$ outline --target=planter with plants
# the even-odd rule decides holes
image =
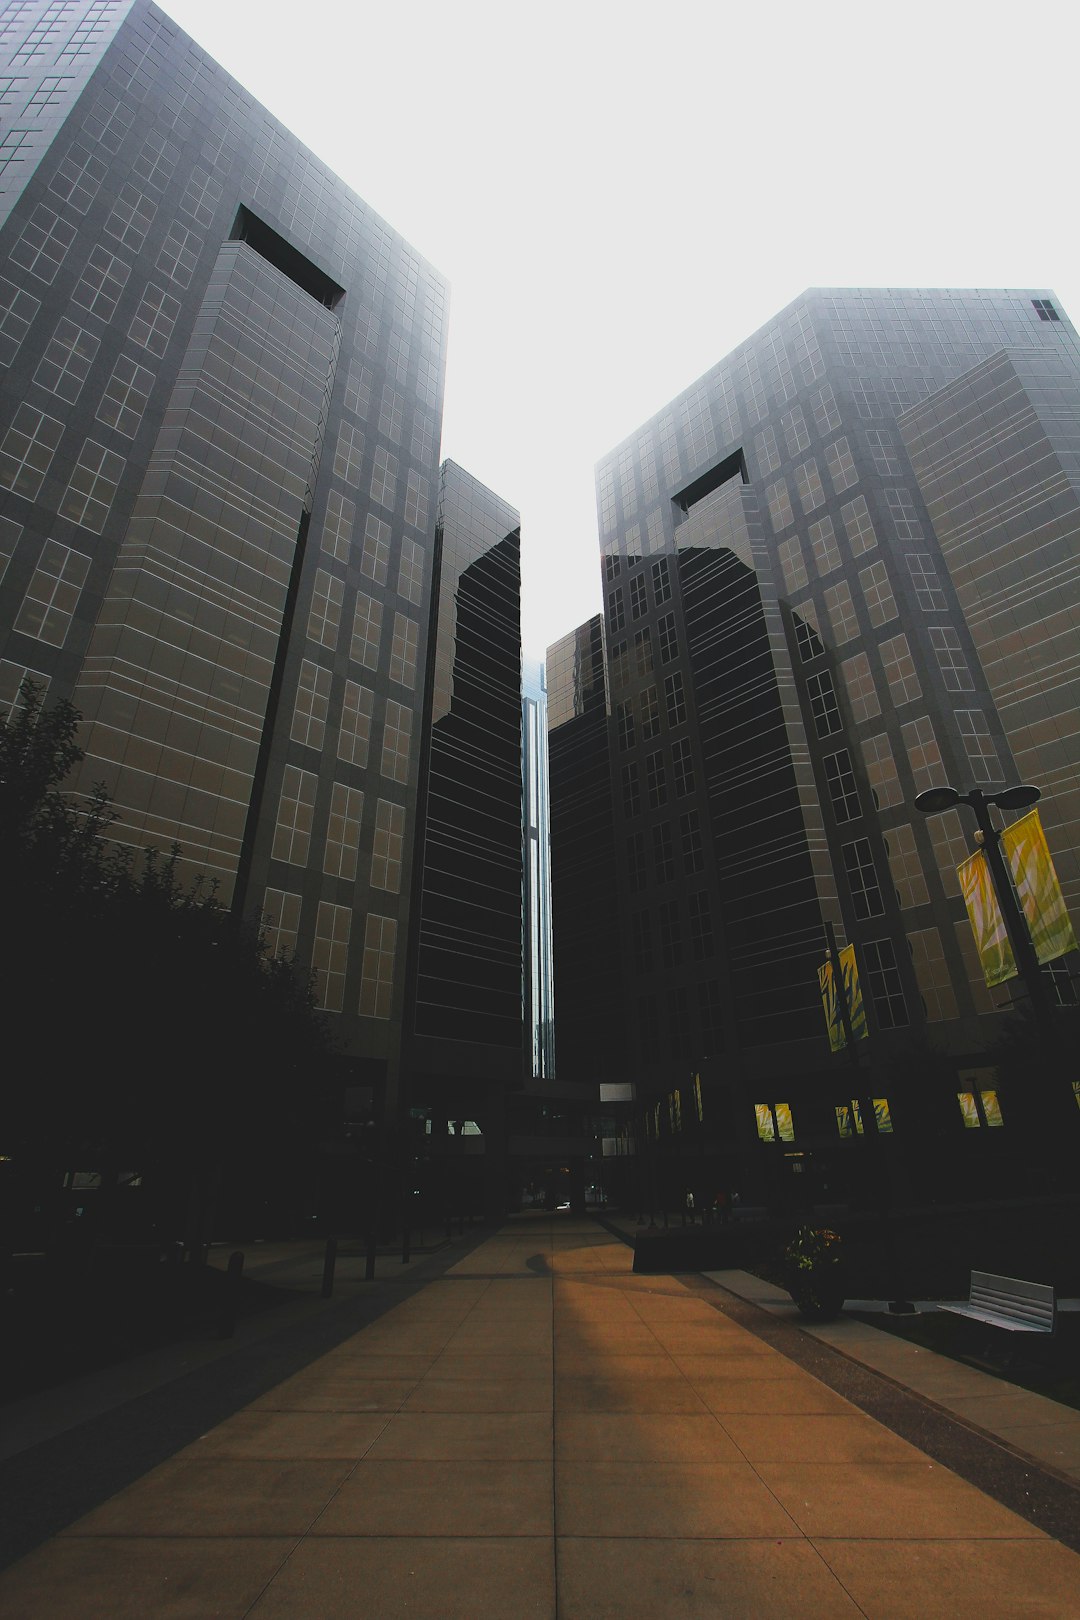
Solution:
[[[806,1224],[799,1228],[785,1250],[784,1261],[784,1283],[801,1315],[811,1320],[825,1321],[834,1319],[839,1315],[845,1296],[845,1279],[841,1239],[835,1231]]]

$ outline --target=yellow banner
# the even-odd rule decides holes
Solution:
[[[849,944],[839,954],[849,1018],[854,1040],[867,1038],[868,1032],[866,1017],[853,944]],[[818,968],[819,985],[828,1029],[831,1052],[838,1052],[846,1046],[846,1038],[831,958]]]
[[[991,988],[1017,975],[1017,967],[984,853],[979,851],[960,864],[957,871],[986,982]]]
[[[758,1138],[766,1142],[775,1142],[775,1125],[771,1109],[768,1104],[754,1104]]]
[[[1011,870],[1039,962],[1050,962],[1078,947],[1037,809],[1033,810],[1001,833],[1001,845]]]

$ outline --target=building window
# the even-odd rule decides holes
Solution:
[[[616,588],[608,593],[608,619],[609,631],[614,635],[625,628],[625,612],[622,588]]]
[[[77,233],[77,228],[40,203],[35,209],[10,254],[11,261],[45,283],[51,285]]]
[[[161,271],[180,287],[187,288],[190,284],[196,268],[202,245],[202,238],[175,220],[170,227],[155,264],[155,268]]]
[[[629,762],[623,766],[621,780],[623,807],[624,813],[631,817],[639,813],[640,807],[640,789],[637,762]]]
[[[809,582],[799,538],[795,535],[779,543],[777,549],[777,555],[780,563],[787,592],[792,594],[804,588]]]
[[[820,437],[824,439],[831,432],[836,430],[842,423],[831,385],[825,384],[811,399],[811,407],[817,431]]]
[[[699,821],[699,813],[696,809],[681,813],[680,826],[684,870],[688,875],[704,870],[704,860],[702,836]]]
[[[904,1026],[909,1022],[901,978],[896,963],[892,942],[888,937],[880,940],[864,942],[860,952],[879,1027],[884,1029]]]
[[[49,184],[49,190],[58,196],[75,212],[85,215],[108,171],[106,163],[91,154],[79,144],[73,144],[59,165]]]
[[[636,674],[640,677],[645,677],[652,673],[654,668],[654,663],[651,632],[647,627],[635,632],[634,641]]]
[[[906,560],[918,604],[926,612],[946,611],[948,605],[932,555],[925,553],[913,552],[907,554]]]
[[[377,446],[374,455],[374,463],[370,490],[371,498],[387,509],[392,509],[395,501],[399,464],[397,458],[392,455],[382,446]]]
[[[894,488],[884,490],[886,504],[897,538],[902,541],[917,542],[923,538],[923,531],[908,489]]]
[[[891,435],[887,431],[879,429],[866,429],[865,436],[876,473],[881,477],[896,478],[903,475],[903,469],[895,451]]]
[[[780,418],[780,424],[785,437],[789,457],[793,458],[809,448],[810,440],[801,406],[796,406]]]
[[[86,262],[86,266],[71,296],[71,302],[97,316],[102,321],[112,321],[122,292],[128,284],[131,267],[105,248],[94,248]]]
[[[307,865],[318,779],[316,773],[302,770],[294,765],[287,765],[284,771],[271,858],[290,864]]]
[[[379,584],[385,584],[387,577],[391,535],[391,526],[372,513],[368,513],[365,525],[365,532],[360,564],[360,572]]]
[[[848,582],[844,579],[824,591],[824,601],[831,623],[834,639],[839,645],[854,638],[859,634],[858,621]]]
[[[719,985],[715,979],[698,983],[697,994],[699,1020],[703,1049],[703,1055],[707,1057],[723,1048],[723,1032]]]
[[[140,426],[154,383],[154,373],[125,355],[121,355],[106,386],[96,413],[96,418],[127,438],[134,438]]]
[[[322,1011],[338,1013],[342,1010],[352,914],[351,908],[321,900],[318,906],[316,928],[312,956],[312,968],[316,978],[317,998]]]
[[[379,798],[377,806],[370,880],[371,888],[396,893],[400,893],[400,886],[405,824],[405,811],[403,806]]]
[[[875,806],[880,811],[902,802],[903,795],[890,742],[887,733],[881,733],[862,741],[861,748]]]
[[[848,879],[855,915],[860,920],[883,914],[884,907],[869,841],[863,837],[843,846],[842,851],[844,864]]]
[[[823,761],[827,784],[836,822],[845,823],[859,818],[862,814],[857,785],[848,751],[844,749],[832,755],[826,756]]]
[[[626,854],[629,892],[634,893],[641,892],[647,885],[647,870],[644,832],[637,831],[628,835],[626,842]]]
[[[1033,305],[1041,321],[1058,321],[1060,317],[1053,303],[1049,300],[1032,300]]]
[[[910,909],[928,903],[929,898],[922,861],[917,846],[913,827],[908,823],[889,828],[885,843],[891,875],[898,903],[904,909]]]
[[[877,546],[877,538],[865,498],[860,495],[841,506],[841,516],[852,554],[858,556]]]
[[[40,301],[4,277],[0,277],[0,365],[9,365],[13,362],[34,318],[40,309]]]
[[[627,699],[618,702],[615,707],[617,736],[619,749],[624,751],[633,747],[635,743],[635,727],[633,707],[631,700]]]
[[[661,903],[658,909],[658,931],[660,940],[662,965],[666,969],[678,967],[682,961],[682,938],[678,902],[673,900]]]
[[[639,697],[641,732],[642,741],[648,740],[658,735],[660,730],[660,720],[657,689],[653,684],[642,690]]]
[[[934,648],[946,689],[953,691],[968,691],[975,689],[968,664],[963,652],[958,632],[947,626],[930,626],[929,631],[930,641]]]
[[[336,753],[338,759],[361,768],[367,767],[374,702],[374,695],[372,691],[353,681],[346,680]]]
[[[901,634],[881,643],[880,649],[883,667],[889,687],[891,700],[897,707],[921,697],[921,688],[906,635]]]
[[[797,491],[804,514],[808,514],[824,503],[825,495],[818,471],[816,460],[812,458],[796,468],[794,474]]]
[[[867,604],[870,621],[873,626],[878,627],[897,616],[897,609],[884,561],[878,560],[859,573],[859,580]]]
[[[832,519],[827,516],[810,526],[809,534],[812,550],[818,574],[822,576],[841,566],[841,557]]]
[[[841,669],[846,688],[848,700],[855,721],[860,724],[880,714],[880,705],[868,657],[865,653],[859,653],[842,662]]]
[[[215,212],[223,194],[222,184],[206,170],[198,168],[190,176],[184,193],[178,206],[180,211],[193,219],[205,229],[212,224]]]
[[[415,688],[418,649],[418,624],[401,612],[395,612],[389,667],[389,676],[392,681],[411,689]]]
[[[630,590],[631,616],[635,621],[641,618],[646,614],[648,608],[646,586],[644,576],[638,575],[630,580]]]
[[[404,515],[406,522],[415,528],[426,530],[428,525],[429,507],[428,481],[415,470],[410,468],[407,475]]]
[[[668,560],[664,557],[654,561],[652,565],[652,573],[654,597],[657,606],[664,605],[671,597],[671,586],[669,574]]]
[[[381,767],[381,773],[384,777],[402,783],[407,782],[413,720],[413,709],[388,698],[386,705]]]
[[[414,605],[420,605],[423,588],[424,552],[420,545],[407,537],[402,539],[397,590],[399,595],[403,596]]]
[[[383,611],[382,603],[359,591],[356,601],[350,651],[352,661],[371,669],[376,669],[378,665]]]
[[[303,746],[319,749],[323,746],[331,685],[331,671],[305,658],[301,664],[290,734],[291,740]]]
[[[942,781],[944,776],[944,766],[930,717],[925,715],[902,725],[901,730],[912,771],[916,791],[922,791]]]
[[[766,499],[773,531],[778,534],[795,521],[786,480],[782,478],[767,487]]]
[[[781,461],[774,432],[770,426],[755,435],[754,443],[759,481],[763,480],[779,469]]]
[[[618,576],[621,568],[621,557],[619,553],[611,551],[604,558],[604,568],[605,579],[608,584]]]
[[[649,809],[656,810],[665,803],[667,798],[666,773],[662,751],[658,751],[646,756],[646,777]]]
[[[824,648],[813,619],[816,610],[811,602],[806,602],[800,605],[800,612],[792,615],[794,624],[796,643],[802,663],[808,662],[824,654]]]
[[[660,619],[657,625],[661,660],[664,665],[671,662],[679,656],[679,646],[674,615],[669,613]]]
[[[998,782],[1003,779],[997,752],[982,710],[956,710],[956,719],[974,783]]]
[[[63,646],[77,604],[89,572],[90,558],[54,540],[47,540],[32,575],[14,624],[15,630],[56,647]]]
[[[816,731],[819,738],[825,738],[841,729],[841,717],[830,672],[826,669],[807,678],[807,688]]]
[[[265,890],[261,924],[262,935],[268,955],[271,959],[282,958],[290,961],[295,954],[302,903],[301,894],[269,887]]]
[[[355,504],[335,489],[331,489],[328,496],[326,516],[321,534],[321,549],[343,564],[348,562],[352,543],[352,536],[355,519]]]
[[[69,403],[77,401],[87,375],[100,347],[100,339],[65,318],[60,320],[34,374],[34,382]]]
[[[682,672],[676,671],[665,676],[665,691],[668,725],[673,729],[686,721],[686,710]]]
[[[0,445],[0,485],[29,500],[37,497],[63,432],[63,423],[22,402],[18,408],[12,423]]]
[[[382,1019],[390,1018],[397,933],[397,921],[392,918],[369,913],[366,922],[360,998],[358,1010],[361,1015]]]
[[[695,961],[705,960],[714,955],[714,941],[710,899],[707,891],[700,891],[690,895],[688,902],[692,956]]]
[[[307,632],[308,639],[332,650],[337,644],[344,593],[344,585],[342,581],[325,570],[319,568],[316,572]]]
[[[657,884],[664,884],[673,880],[675,874],[671,827],[669,823],[663,822],[653,826],[652,833],[653,855],[656,873]]]
[[[129,328],[129,338],[157,357],[164,355],[175,326],[180,309],[179,301],[153,283],[148,284]],[[95,301],[91,311],[106,318],[102,310]],[[126,268],[113,260],[118,273],[122,268],[126,279]]]
[[[634,964],[636,972],[643,975],[651,973],[653,965],[652,950],[652,940],[649,916],[646,912],[632,914],[632,943]]]
[[[672,760],[675,791],[677,797],[683,798],[693,793],[695,789],[695,774],[691,754],[691,746],[688,738],[683,737],[676,740],[672,745]]]
[[[364,795],[361,789],[338,782],[333,782],[322,866],[324,874],[351,882],[356,876],[358,847],[363,813]]]
[[[829,472],[835,491],[839,494],[858,481],[858,476],[848,442],[847,437],[841,437],[826,448],[825,455]]]
[[[129,184],[123,187],[103,228],[104,234],[112,236],[124,249],[137,254],[142,248],[157,211],[157,204],[143,194],[135,187]]]
[[[630,683],[628,648],[626,641],[620,641],[612,644],[610,655],[611,683],[613,690],[618,691],[626,689]]]

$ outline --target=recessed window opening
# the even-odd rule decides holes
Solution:
[[[1041,300],[1037,299],[1031,301],[1041,321],[1059,321],[1060,317],[1053,303],[1049,300]]]
[[[335,309],[344,296],[344,290],[327,275],[264,222],[242,205],[238,209],[230,239],[244,242],[299,287],[329,309]]]
[[[750,483],[744,454],[741,448],[702,474],[673,497],[675,505],[686,514],[712,497],[726,485],[733,482]]]

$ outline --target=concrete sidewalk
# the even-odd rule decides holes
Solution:
[[[124,1620],[130,1616],[197,1620],[387,1620],[394,1616],[512,1620],[654,1620],[668,1616],[806,1617],[1047,1616],[1080,1616],[1080,1556],[885,1428],[735,1318],[754,1308],[701,1280],[632,1275],[630,1249],[590,1220],[519,1218],[398,1304],[95,1509],[0,1576],[0,1615],[21,1620]]]

